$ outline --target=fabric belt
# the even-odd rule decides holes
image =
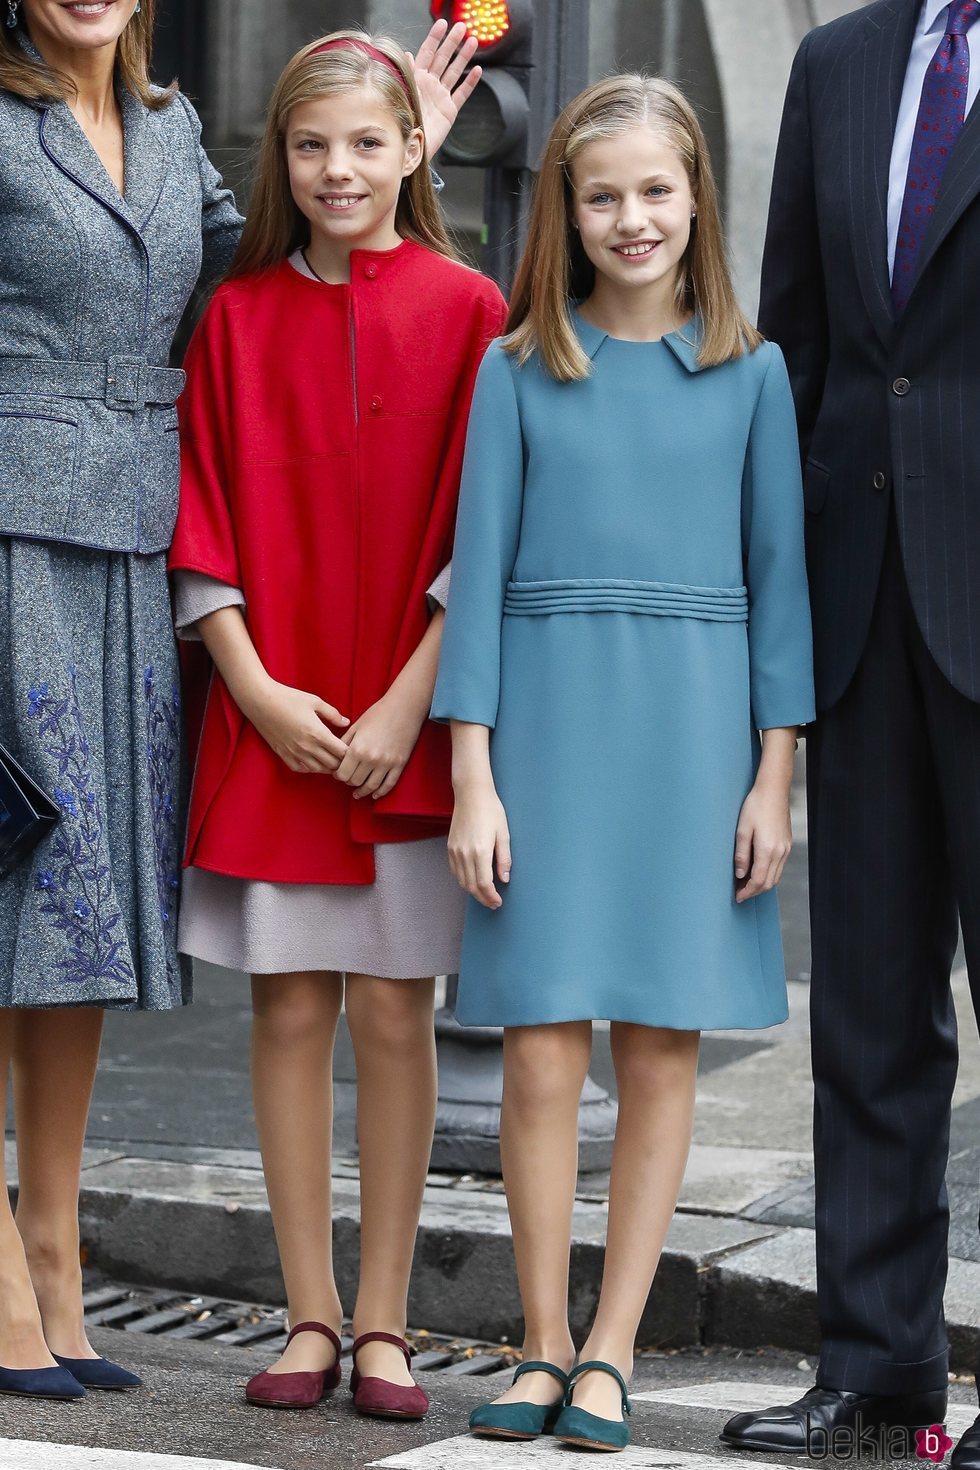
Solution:
[[[504,612],[511,615],[537,615],[560,612],[584,612],[619,611],[661,616],[685,617],[712,621],[745,622],[748,618],[748,595],[745,586],[716,588],[619,579],[570,579],[532,582],[509,582],[506,589]]]
[[[0,393],[18,393],[86,400],[102,399],[109,408],[136,411],[149,404],[167,406],[175,404],[184,386],[185,376],[182,370],[154,366],[137,356],[117,355],[105,361],[70,361],[42,358],[0,357]]]

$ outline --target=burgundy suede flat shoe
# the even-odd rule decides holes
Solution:
[[[352,1355],[355,1361],[350,1380],[350,1388],[354,1398],[354,1406],[359,1413],[375,1417],[405,1419],[423,1419],[430,1406],[429,1396],[416,1383],[409,1387],[393,1383],[378,1377],[362,1377],[356,1366],[356,1355],[361,1346],[371,1341],[383,1341],[398,1347],[404,1355],[407,1363],[411,1367],[412,1350],[403,1339],[385,1332],[368,1332],[358,1337],[353,1344]]]
[[[279,1408],[311,1408],[317,1405],[326,1393],[335,1389],[341,1381],[340,1355],[342,1346],[339,1337],[328,1325],[312,1321],[298,1323],[290,1332],[286,1345],[301,1332],[316,1331],[325,1336],[333,1346],[337,1356],[334,1364],[321,1372],[272,1373],[266,1369],[249,1380],[245,1391],[247,1402],[257,1406]]]

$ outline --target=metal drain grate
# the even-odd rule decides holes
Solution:
[[[169,1338],[206,1340],[232,1346],[250,1347],[259,1346],[273,1353],[283,1350],[287,1342],[286,1310],[207,1296],[194,1296],[158,1288],[144,1288],[111,1283],[92,1284],[84,1293],[85,1324]],[[441,1371],[455,1376],[509,1374],[519,1359],[507,1345],[497,1345],[410,1329],[406,1336],[417,1352],[412,1369],[419,1371]],[[353,1341],[345,1327],[341,1342],[344,1356],[349,1355]]]

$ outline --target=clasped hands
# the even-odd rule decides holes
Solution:
[[[352,788],[354,799],[380,799],[394,789],[416,744],[427,713],[402,692],[391,689],[353,722],[320,697],[270,679],[251,703],[246,714],[259,733],[290,770],[301,773],[329,775]]]

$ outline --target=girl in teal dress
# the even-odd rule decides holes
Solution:
[[[596,83],[566,108],[550,137],[504,341],[493,344],[480,372],[470,423],[448,609],[432,716],[452,722],[456,800],[449,861],[469,897],[457,1000],[461,1022],[505,1027],[501,1147],[526,1324],[522,1376],[501,1399],[473,1414],[473,1431],[525,1437],[553,1428],[563,1439],[600,1448],[621,1448],[635,1336],[679,1191],[690,1141],[699,1035],[703,1028],[767,1027],[786,1019],[786,991],[775,889],[791,847],[789,797],[797,727],[814,716],[799,454],[788,378],[778,348],[762,340],[739,311],[729,278],[706,142],[690,106],[670,84],[628,75]],[[576,1370],[567,1316],[570,1229],[577,1168],[577,1114],[596,1019],[609,1020],[619,1099],[604,1279],[594,1324]]]

